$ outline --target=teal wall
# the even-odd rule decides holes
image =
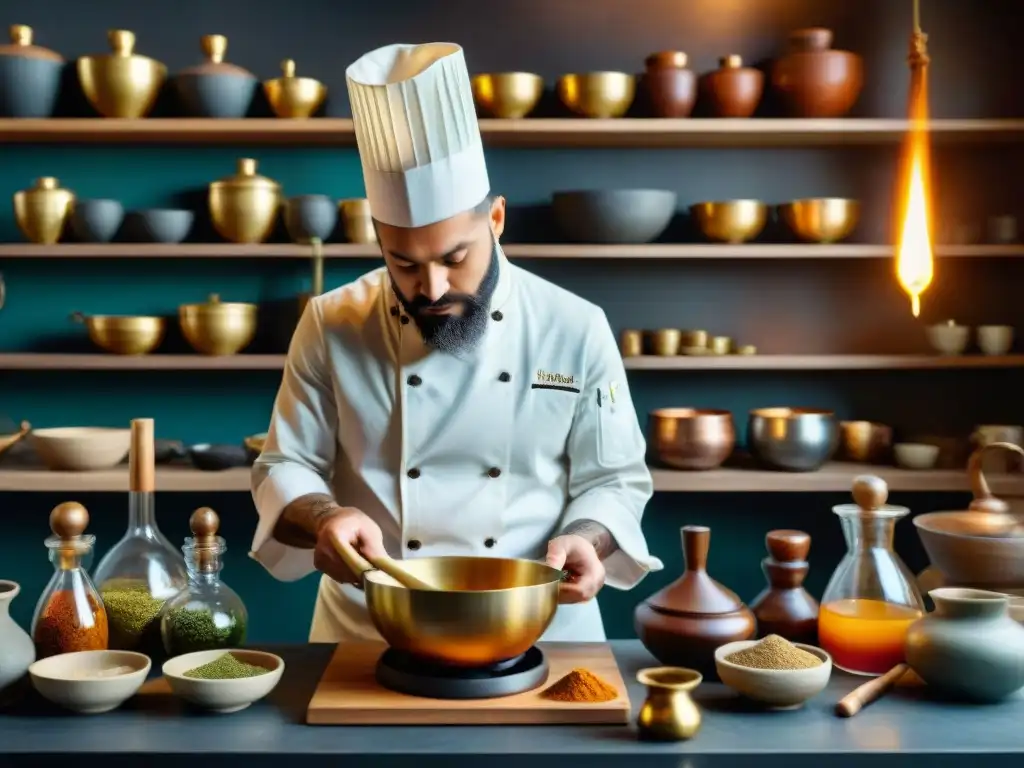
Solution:
[[[464,43],[474,70],[532,68],[550,79],[571,68],[638,68],[648,51],[682,46],[698,70],[710,69],[718,55],[737,50],[753,62],[777,53],[788,29],[819,23],[834,26],[838,43],[869,56],[868,83],[858,109],[862,115],[899,116],[906,97],[905,47],[910,5],[873,0],[777,0],[732,4],[661,0],[506,3],[481,18],[479,2],[446,1],[447,18],[412,0],[387,0],[355,14],[325,0],[310,0],[302,15],[268,2],[180,1],[173,18],[160,17],[127,0],[97,0],[87,5],[55,0],[36,3],[21,20],[36,27],[39,41],[72,56],[102,48],[106,28],[124,26],[139,33],[140,49],[178,69],[197,59],[197,36],[219,30],[231,38],[230,59],[267,77],[286,54],[342,95],[344,65],[364,50],[395,40],[452,39]],[[764,352],[922,352],[923,336],[886,263],[543,261],[522,265],[604,306],[613,327],[705,327],[756,344]],[[488,150],[492,186],[512,204],[508,242],[550,242],[554,237],[540,207],[555,189],[608,186],[669,188],[679,192],[681,206],[704,199],[750,195],[775,202],[807,195],[852,195],[866,207],[856,240],[881,243],[889,239],[894,148],[836,149],[673,151]],[[258,301],[267,309],[255,351],[281,352],[290,332],[292,298],[309,284],[303,260],[140,260],[0,260],[9,299],[0,314],[0,351],[80,351],[89,348],[68,313],[173,313],[177,306],[216,292],[227,300]],[[640,413],[669,404],[729,408],[741,415],[751,407],[786,404],[834,408],[841,418],[869,418],[892,424],[902,439],[924,434],[964,435],[977,423],[1024,423],[1020,371],[965,372],[638,372],[630,377]],[[279,376],[273,372],[0,372],[0,418],[39,425],[125,425],[132,417],[153,416],[161,438],[234,443],[265,428]],[[362,195],[355,150],[305,148],[0,146],[0,201],[44,175],[56,176],[81,197],[117,197],[129,208],[201,204],[201,191],[209,181],[230,174],[238,157],[258,157],[261,171],[283,183],[286,194]],[[750,600],[762,587],[763,536],[771,527],[801,527],[813,536],[809,585],[818,595],[844,549],[838,525],[830,510],[845,494],[658,494],[647,510],[644,526],[652,549],[667,565],[632,594],[605,592],[600,601],[612,637],[632,636],[632,606],[680,572],[679,526],[696,522],[712,527],[711,573]],[[925,5],[933,55],[933,108],[939,117],[1020,115],[1023,98],[1006,73],[1020,70],[1020,52],[1005,33],[1016,7],[1002,0],[969,11],[961,0],[932,0]],[[160,494],[157,513],[167,535],[180,542],[191,510],[206,504],[220,511],[229,548],[224,575],[249,604],[256,641],[304,639],[317,585],[312,577],[298,584],[277,584],[246,556],[256,516],[246,494]],[[125,525],[127,499],[121,494],[0,494],[0,576],[24,584],[13,613],[25,624],[51,571],[43,545],[49,508],[72,497],[88,505],[101,552],[114,543]],[[1019,147],[974,147],[940,151],[935,175],[942,221],[981,221],[991,213],[1024,213],[1020,185],[1024,159]],[[925,323],[952,317],[967,323],[1021,323],[1022,264],[943,261],[925,303]],[[963,506],[965,495],[893,494],[916,512]],[[904,521],[897,535],[899,550],[916,571],[925,563],[910,521]],[[325,284],[337,286],[376,264],[370,260],[330,263]],[[0,242],[19,241],[10,206],[0,206]],[[329,114],[346,114],[343,96],[331,100]],[[728,5],[729,24],[715,14]]]

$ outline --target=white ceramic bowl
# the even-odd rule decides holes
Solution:
[[[993,326],[979,326],[976,330],[977,341],[979,347],[985,355],[996,356],[1007,354],[1013,345],[1014,335],[1014,328],[1010,326],[991,325]]]
[[[127,457],[130,447],[130,429],[90,427],[68,427],[34,430],[30,432],[29,439],[41,461],[52,471],[85,471],[107,469],[119,464]]]
[[[198,707],[220,713],[230,713],[242,710],[269,694],[279,682],[285,667],[283,660],[274,654],[252,650],[229,649],[195,652],[174,657],[163,664],[162,672],[173,694]],[[186,672],[215,660],[227,653],[231,653],[244,662],[269,669],[268,673],[248,678],[221,680],[208,680],[185,677]]]
[[[140,653],[125,651],[102,650],[69,653],[53,656],[34,662],[28,670],[33,687],[47,700],[73,711],[85,714],[96,714],[114,710],[136,693],[144,683],[151,667],[150,657]],[[118,667],[131,667],[133,671],[107,677],[92,677],[97,673]]]
[[[948,322],[943,324],[931,325],[926,328],[926,333],[929,344],[942,355],[958,355],[964,352],[969,342],[970,328],[966,326],[962,326]]]
[[[749,668],[727,661],[725,657],[758,644],[761,640],[747,640],[728,643],[715,650],[716,669],[722,683],[748,698],[773,708],[797,708],[821,692],[827,685],[832,669],[832,661],[830,655],[822,649],[805,644],[795,643],[796,647],[813,654],[824,661],[821,665],[812,668],[791,670],[769,670]]]
[[[940,448],[934,445],[921,443],[899,443],[892,446],[897,466],[907,469],[924,470],[934,468],[939,456]]]

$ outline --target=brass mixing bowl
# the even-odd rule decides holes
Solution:
[[[282,76],[264,82],[263,87],[267,98],[276,116],[280,118],[302,119],[309,118],[323,103],[327,94],[326,85],[312,78],[296,76],[296,65],[292,59],[282,61]]]
[[[58,242],[71,212],[75,196],[71,191],[61,188],[57,179],[52,177],[43,177],[36,180],[32,188],[16,192],[13,197],[13,201],[16,223],[23,234],[30,242],[38,244],[54,244]]]
[[[733,244],[739,244],[756,238],[763,230],[767,222],[767,205],[761,201],[745,199],[704,202],[690,206],[690,212],[702,234],[711,241]]]
[[[534,645],[553,620],[557,608],[561,571],[539,562],[521,559],[474,557],[427,557],[402,561],[403,568],[437,587],[440,591],[410,590],[379,570],[364,570],[364,592],[370,617],[378,631],[391,647],[430,660],[450,665],[479,667],[517,657]]]
[[[236,354],[250,344],[256,332],[257,305],[248,303],[222,303],[219,296],[215,294],[210,296],[208,302],[201,304],[183,305],[179,307],[179,323],[183,334],[190,345],[197,351],[203,354],[220,356]]]
[[[571,111],[584,117],[601,119],[610,118],[619,118],[626,114],[634,100],[636,91],[636,78],[630,74],[619,72],[592,72],[581,74],[570,74],[562,76],[557,82],[557,92],[560,100]]]
[[[522,72],[509,72],[476,75],[472,80],[472,88],[474,99],[478,108],[489,115],[501,119],[520,119],[526,117],[536,106],[544,91],[543,78],[537,74]]]
[[[377,236],[370,209],[369,202],[366,198],[354,198],[339,201],[339,207],[342,219],[343,231],[348,242],[368,244],[377,242]]]
[[[779,206],[779,213],[785,224],[802,241],[816,243],[833,243],[841,241],[849,236],[858,223],[861,204],[857,200],[841,198],[811,198],[793,201]]]
[[[142,118],[152,109],[166,78],[167,70],[165,65],[151,58],[133,53],[136,40],[134,32],[126,30],[110,30],[107,35],[112,52],[108,54],[84,56],[77,60],[77,71],[84,92],[89,102],[102,116],[110,118]]]
[[[663,408],[651,412],[649,418],[649,433],[648,444],[653,458],[670,467],[685,470],[709,470],[718,467],[729,457],[735,445],[735,429],[731,412],[724,410],[705,410],[689,408]]]
[[[90,339],[95,345],[110,353],[124,355],[143,355],[151,352],[158,347],[164,337],[166,322],[163,317],[151,316],[127,316],[85,315],[79,311],[71,314],[71,320],[85,325]]]
[[[281,189],[278,183],[257,173],[257,162],[249,157],[237,160],[237,171],[235,175],[213,182],[209,186],[208,204],[213,225],[219,234],[228,241],[239,243],[260,243],[267,239],[274,229],[281,204]]]

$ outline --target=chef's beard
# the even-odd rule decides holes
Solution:
[[[497,285],[500,269],[497,245],[494,246],[490,265],[475,295],[448,292],[434,303],[421,294],[410,302],[396,288],[395,292],[399,301],[416,324],[425,343],[437,350],[452,354],[458,354],[475,348],[482,338],[487,328],[490,302]],[[423,314],[423,310],[445,307],[458,304],[462,309],[461,314],[445,314],[441,315]]]

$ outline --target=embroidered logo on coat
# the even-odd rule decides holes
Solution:
[[[532,389],[546,389],[580,393],[578,381],[574,375],[545,371],[539,368],[536,373],[536,377],[535,381],[532,385]]]

